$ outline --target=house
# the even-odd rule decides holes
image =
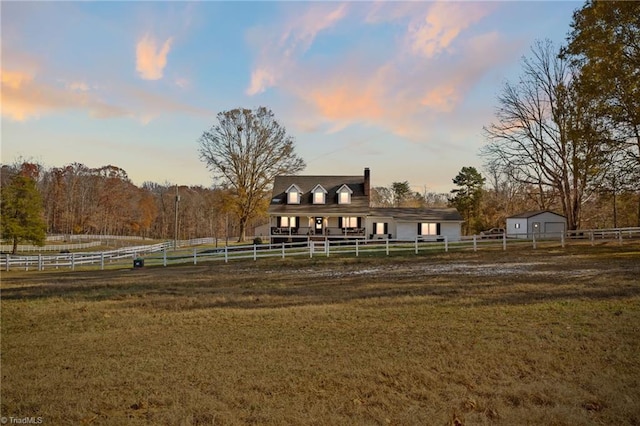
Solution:
[[[550,211],[544,210],[536,211],[525,212],[515,215],[506,218],[506,233],[507,237],[520,238],[554,238],[560,238],[567,230],[567,222],[566,217]]]
[[[456,209],[386,208],[370,208],[370,170],[365,167],[363,175],[347,176],[332,176],[328,175],[312,176],[277,176],[274,181],[272,198],[268,209],[270,237],[273,242],[292,241],[325,238],[360,239],[386,239],[413,240],[417,238],[427,240],[435,240],[447,238],[451,241],[460,241],[462,218]]]

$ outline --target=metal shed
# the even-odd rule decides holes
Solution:
[[[525,212],[506,218],[506,233],[507,237],[516,238],[552,238],[560,238],[567,230],[567,222],[566,217],[550,211],[543,210],[541,211],[535,211]]]

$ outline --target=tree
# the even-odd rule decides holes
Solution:
[[[588,0],[583,8],[574,12],[567,47],[562,50],[562,56],[581,69],[577,88],[582,98],[592,99],[597,109],[598,116],[608,120],[613,130],[613,139],[618,147],[626,154],[618,165],[636,184],[636,191],[640,191],[640,1],[604,1]],[[638,206],[638,225],[640,225],[640,200]]]
[[[3,239],[12,240],[13,248],[11,253],[16,254],[18,244],[25,241],[38,245],[43,245],[46,237],[46,225],[44,220],[42,199],[38,191],[34,177],[29,175],[29,167],[22,166],[22,170],[14,175],[7,184],[1,188],[1,215],[2,219],[0,229]]]
[[[218,124],[205,131],[199,140],[199,151],[200,159],[207,164],[215,180],[228,184],[234,193],[235,208],[239,223],[239,241],[244,241],[247,223],[257,212],[263,202],[269,187],[277,175],[295,174],[304,169],[306,163],[294,152],[294,139],[287,135],[285,128],[276,120],[272,111],[260,106],[257,110],[237,109],[222,112],[217,115]]]
[[[493,168],[497,168],[519,183],[538,187],[539,196],[553,192],[558,194],[569,229],[577,229],[581,219],[581,207],[586,195],[593,190],[593,184],[603,172],[604,146],[608,140],[607,131],[598,120],[592,104],[578,97],[574,86],[575,72],[566,60],[559,57],[551,42],[539,42],[531,49],[532,57],[523,59],[523,74],[517,84],[507,82],[498,98],[497,121],[484,128],[485,134],[490,143],[483,148],[482,154]]]
[[[450,201],[453,206],[459,211],[465,220],[466,233],[468,234],[474,231],[478,231],[480,214],[480,204],[485,178],[473,167],[463,167],[456,177],[453,179],[453,183],[460,188],[451,190],[451,193],[456,195]]]

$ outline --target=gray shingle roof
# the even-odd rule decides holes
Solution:
[[[318,213],[332,214],[349,213],[354,213],[366,214],[369,207],[369,197],[364,195],[364,176],[294,176],[276,176],[272,193],[272,198],[269,208],[269,213],[276,214],[297,214],[301,215],[307,213],[311,215]],[[294,183],[302,192],[300,205],[286,205],[287,196],[285,192]],[[350,205],[340,205],[337,201],[337,190],[345,184],[353,191]],[[327,191],[325,205],[313,205],[311,191],[319,184]]]
[[[529,218],[545,213],[549,213],[557,215],[563,217],[565,217],[557,213],[547,210],[539,210],[535,211],[529,211],[510,216],[507,218]]]
[[[410,221],[420,220],[447,221],[453,221],[460,222],[464,221],[457,209],[453,208],[371,208],[369,211],[369,216],[392,217],[397,221],[401,221],[405,220]]]

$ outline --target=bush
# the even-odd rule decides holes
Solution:
[[[262,237],[255,237],[253,240],[253,244],[255,245],[259,245],[263,243],[262,239],[260,238]]]

